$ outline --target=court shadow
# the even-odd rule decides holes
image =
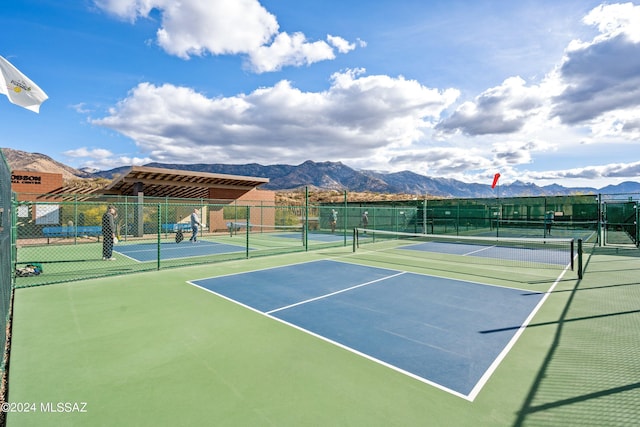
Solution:
[[[640,353],[640,342],[624,325],[637,324],[640,309],[624,310],[634,307],[633,296],[637,294],[636,283],[619,283],[582,287],[585,279],[577,280],[573,289],[562,291],[570,293],[557,320],[528,325],[529,327],[556,326],[552,342],[517,415],[513,427],[523,427],[527,425],[549,425],[550,420],[558,420],[554,425],[574,426],[595,425],[629,425],[629,420],[640,417],[640,376],[636,358],[622,355]],[[585,270],[590,262],[601,262],[596,255],[621,255],[612,248],[601,250],[595,249],[588,259]],[[605,307],[618,307],[619,311],[601,314],[604,299],[609,303]],[[584,290],[603,293],[595,298]],[[576,318],[571,313],[594,313]],[[640,265],[637,269],[640,278]],[[489,333],[498,331],[483,331]]]

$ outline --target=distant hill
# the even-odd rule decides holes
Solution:
[[[314,162],[310,160],[296,166],[279,164],[266,166],[255,163],[234,165],[230,164],[181,164],[149,163],[144,166],[171,169],[269,178],[270,182],[260,188],[275,190],[290,190],[307,186],[314,189],[363,192],[409,194],[465,198],[484,197],[497,197],[497,190],[493,189],[487,184],[468,183],[446,178],[433,178],[407,171],[392,173],[384,173],[364,170],[357,171],[339,162]],[[42,154],[3,148],[3,152],[12,169],[62,173],[64,179],[95,178],[112,179],[125,173],[130,167],[121,167],[105,171],[93,171],[73,169]],[[500,197],[544,196],[590,194],[640,193],[640,183],[630,181],[598,189],[589,187],[569,188],[557,184],[541,187],[534,184],[517,181],[507,185],[501,185],[499,189]]]
[[[54,160],[48,156],[38,153],[33,153],[7,148],[2,148],[3,154],[12,170],[19,170],[56,173],[61,173],[64,180],[69,180],[81,178],[90,178],[91,175],[63,164]]]

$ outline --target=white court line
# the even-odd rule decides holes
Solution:
[[[316,297],[293,304],[265,312],[266,314],[270,314],[300,305],[335,295],[368,285],[378,282],[393,278],[407,273],[405,272],[399,272],[399,273],[381,278],[371,281],[360,284],[347,288],[327,294]]]
[[[271,315],[276,312],[309,302],[345,292],[357,288],[409,273],[421,276],[431,277],[468,283],[483,286],[488,286],[527,291],[526,289],[482,283],[466,280],[407,271],[399,271],[395,274],[357,285],[338,291],[280,308],[265,312],[240,302],[229,297],[196,284],[195,281],[212,279],[246,273],[232,273],[220,276],[216,276],[186,282],[189,284],[246,308],[252,311],[309,334],[315,337],[394,370],[421,382],[437,388],[450,394],[468,401],[473,402],[502,362],[516,343],[531,321],[547,300],[570,267],[569,264],[556,279],[550,288],[546,291],[529,291],[537,293],[544,293],[544,295],[507,344],[486,370],[469,393],[465,394],[418,375],[336,341],[292,323]],[[365,267],[387,269],[383,267],[374,267],[369,265],[339,260],[331,260],[335,262],[340,262]],[[251,271],[250,272],[276,269],[284,266],[275,266]],[[315,260],[297,263],[291,265],[301,265],[325,260]]]
[[[468,400],[473,401],[475,399],[494,372],[516,343],[534,317],[541,308],[552,293],[564,275],[569,269],[568,265],[557,278],[548,291],[544,293],[544,295],[529,315],[521,325],[509,342],[502,351],[485,372],[476,385],[471,391],[468,396]]]
[[[481,252],[483,251],[497,247],[496,245],[491,245],[493,246],[488,246],[480,249],[462,254],[462,256],[466,256]]]

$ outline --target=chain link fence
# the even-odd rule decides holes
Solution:
[[[206,200],[189,201],[164,199],[160,202],[137,203],[135,198],[103,197],[97,201],[75,201],[41,202],[25,201],[15,202],[16,255],[14,272],[15,286],[19,288],[136,272],[304,251],[351,244],[351,230],[360,215],[359,211],[348,212],[353,218],[348,221],[333,225],[318,206],[271,206],[263,204],[214,203]],[[117,243],[108,249],[114,259],[104,259],[105,245],[110,245],[110,239],[104,239],[102,224],[108,206],[116,207],[115,232]],[[191,214],[195,211],[199,222],[195,235],[191,223]],[[378,215],[372,209],[372,223],[385,220],[388,214]],[[344,211],[337,216],[344,218]]]
[[[9,358],[10,345],[9,345],[11,329],[11,309],[13,292],[12,257],[15,248],[12,237],[12,202],[13,194],[11,190],[11,171],[1,150],[0,151],[0,272],[0,341],[4,350],[0,370],[2,378],[1,382],[0,403],[6,402],[7,386],[7,377]],[[4,412],[0,416],[0,424],[4,424]]]
[[[15,233],[14,280],[17,288],[135,272],[351,245],[354,227],[413,233],[516,237],[568,237],[595,243],[638,243],[637,195],[586,195],[489,199],[419,199],[403,201],[350,202],[345,192],[344,202],[310,203],[308,193],[298,205],[270,205],[260,202],[221,200],[154,198],[141,199],[129,196],[102,196],[98,198],[56,195],[56,200],[13,202]],[[112,248],[115,261],[103,260],[105,240],[102,234],[102,217],[110,204],[117,208],[116,231],[118,243]],[[190,216],[195,209],[201,223],[193,240]],[[6,202],[6,211],[11,211],[11,202]]]
[[[640,228],[637,226],[640,219],[640,214],[638,210],[638,201],[640,198],[638,194],[628,193],[619,193],[617,194],[610,194],[601,196],[602,202],[602,218],[603,226],[604,244],[615,244],[626,243],[631,238],[637,246],[640,244]]]

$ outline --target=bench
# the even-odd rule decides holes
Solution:
[[[51,238],[70,238],[80,236],[91,236],[99,238],[102,234],[102,226],[49,226],[42,229],[43,234],[47,239],[47,243],[49,243]]]
[[[161,229],[163,233],[171,232],[175,232],[179,229],[184,232],[185,231],[191,231],[191,227],[190,223],[164,223],[166,224],[161,224]]]

